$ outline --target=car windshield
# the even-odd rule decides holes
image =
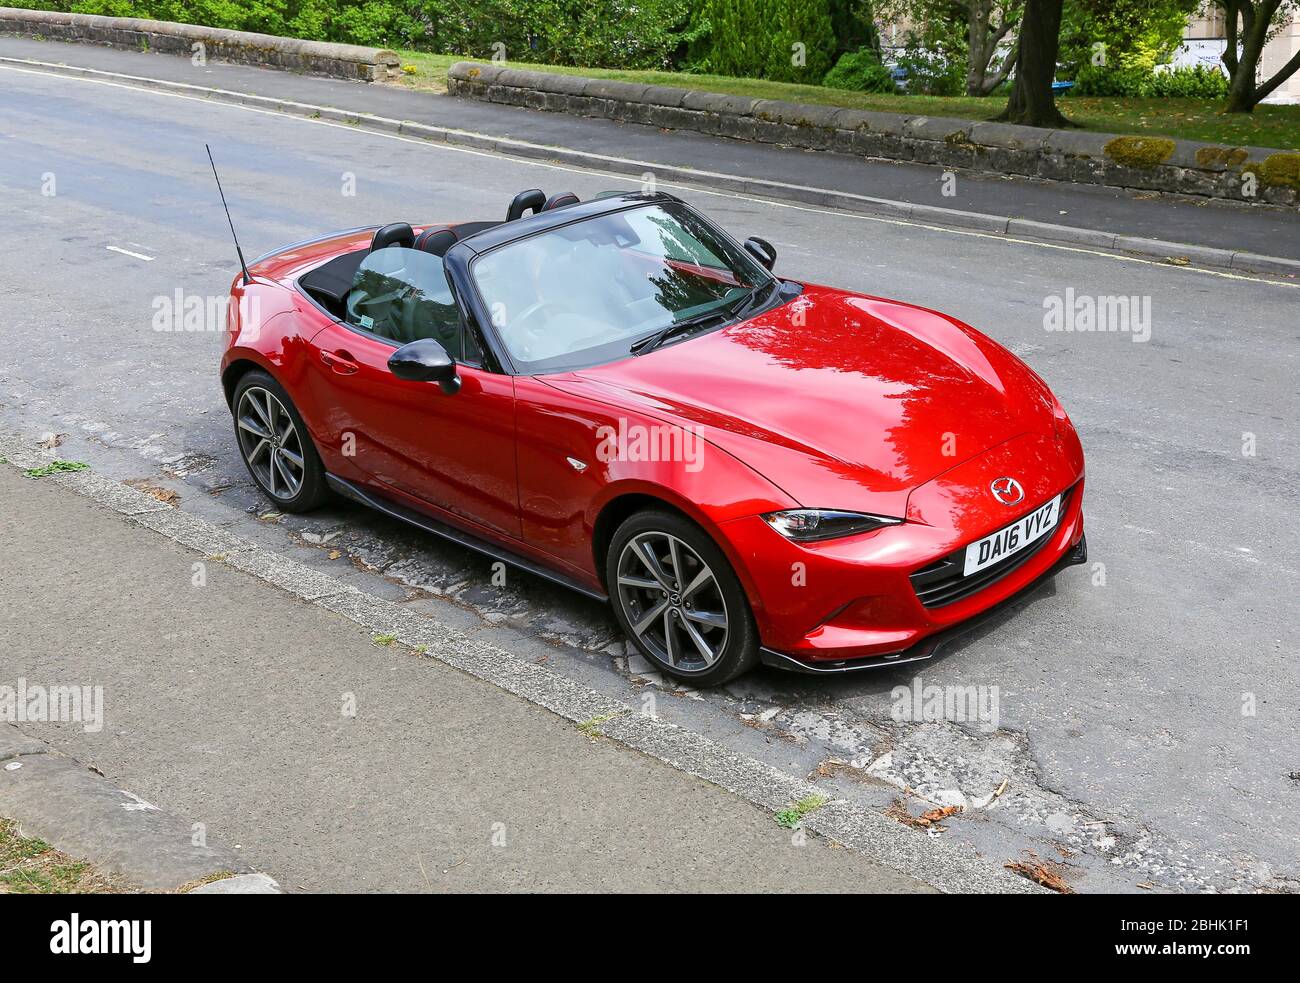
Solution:
[[[588,219],[500,247],[473,261],[472,276],[502,341],[520,370],[529,374],[560,371],[599,364],[627,356],[634,344],[674,325],[700,322],[701,328],[711,326],[709,315],[718,314],[718,325],[750,295],[774,282],[772,275],[712,224],[684,205],[670,204],[646,206]]]

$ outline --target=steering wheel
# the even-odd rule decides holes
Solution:
[[[544,337],[539,324],[536,328],[528,323],[549,309],[568,310],[568,306],[561,301],[542,299],[531,304],[517,315],[507,320],[514,336],[514,340],[521,354],[526,358],[532,358],[534,343],[541,341]]]

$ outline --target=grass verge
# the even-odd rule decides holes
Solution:
[[[0,894],[59,894],[118,893],[123,889],[87,862],[76,860],[58,851],[40,839],[23,836],[14,821],[0,817]]]
[[[1261,105],[1251,114],[1223,114],[1220,102],[1208,100],[1080,97],[1066,96],[1057,103],[1068,118],[1095,132],[1168,136],[1236,146],[1249,145],[1293,150],[1300,148],[1300,106]],[[1004,104],[1002,97],[940,97],[859,93],[816,86],[717,76],[656,71],[583,68],[510,62],[512,68],[677,87],[783,101],[917,115],[989,120],[1000,112]],[[463,57],[404,51],[399,53],[403,64],[415,70],[400,77],[399,85],[419,90],[445,93],[447,69]]]

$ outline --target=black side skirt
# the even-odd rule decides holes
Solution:
[[[326,479],[332,489],[346,498],[428,532],[572,590],[598,601],[606,602],[610,599],[606,594],[596,591],[565,575],[479,537],[423,514],[327,472]]]

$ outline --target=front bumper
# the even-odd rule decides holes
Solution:
[[[1085,534],[1051,567],[1010,596],[970,619],[938,632],[903,650],[873,657],[853,659],[825,659],[815,662],[803,661],[766,647],[760,648],[760,659],[763,664],[788,671],[814,675],[839,675],[924,661],[934,658],[958,640],[998,617],[1018,600],[1067,567],[1087,563],[1087,543]]]
[[[759,516],[733,520],[720,526],[750,598],[768,662],[791,668],[843,670],[851,663],[912,661],[933,656],[939,644],[964,626],[1070,562],[1082,562],[1084,480],[1082,454],[1049,456],[1056,449],[1035,437],[1039,453],[1029,458],[1041,464],[1030,479],[1022,463],[1026,441],[1016,442],[919,489],[911,496],[907,522],[860,536],[803,545],[786,541]],[[918,586],[929,587],[929,578],[912,578],[1015,517],[985,492],[992,478],[1009,473],[1025,475],[1026,499],[1015,515],[1027,514],[1057,495],[1067,494],[1060,519],[1041,548],[1032,548],[1023,562],[1009,565],[1006,573],[967,592],[956,590],[939,602],[918,596]],[[935,648],[925,646],[933,637]]]

